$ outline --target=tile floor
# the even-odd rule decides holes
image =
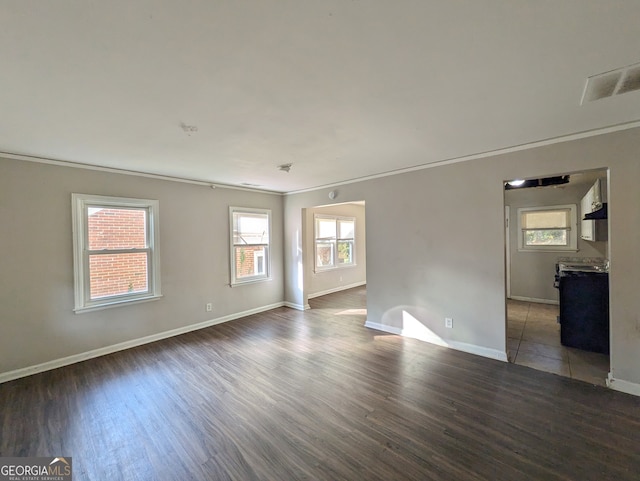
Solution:
[[[557,322],[558,306],[545,304],[508,300],[507,305],[507,343],[508,355],[510,362],[522,365],[603,386],[609,370],[609,356],[597,353],[562,346],[560,342],[560,326]]]

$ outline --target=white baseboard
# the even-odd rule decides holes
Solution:
[[[0,374],[0,383],[5,382],[61,367],[94,358],[146,344],[208,327],[284,306],[284,302],[276,303],[228,315],[218,318],[139,338],[104,347],[35,365],[6,372]]]
[[[544,299],[536,298],[521,296],[515,296],[511,295],[510,299],[515,300],[527,302],[540,303],[544,304],[559,305],[559,301],[557,300]]]
[[[615,390],[636,396],[640,396],[640,384],[635,383],[614,378],[609,372],[606,382],[608,387]]]
[[[318,292],[312,294],[308,294],[308,299],[310,299],[341,291],[361,286],[366,285],[366,281],[360,281],[362,282],[353,283],[348,285],[344,285]]]
[[[429,337],[412,335],[406,333],[400,328],[386,325],[366,320],[365,327],[389,333],[417,339],[426,342],[444,347],[446,347],[465,352],[505,362],[508,362],[507,354],[505,352],[476,345],[451,340],[446,341],[434,335]]]
[[[302,305],[304,304],[298,304],[286,301],[283,304],[283,306],[302,311],[311,309],[309,304]]]

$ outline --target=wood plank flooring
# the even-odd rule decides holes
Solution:
[[[304,312],[283,308],[0,385],[0,456],[73,456],[74,480],[286,480],[636,480],[640,478],[640,398],[521,366],[487,359],[364,328],[366,288],[357,288],[311,300],[312,310]]]

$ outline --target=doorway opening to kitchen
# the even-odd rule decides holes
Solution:
[[[607,220],[608,214],[608,169],[602,169],[553,175],[534,179],[509,179],[504,182],[507,331],[507,353],[509,362],[604,386],[609,372],[609,302],[608,275],[609,245]]]

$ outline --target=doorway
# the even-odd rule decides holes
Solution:
[[[599,385],[605,386],[609,368],[609,355],[565,345],[561,341],[561,326],[559,322],[560,302],[558,289],[554,285],[557,264],[563,259],[572,259],[577,262],[604,262],[609,259],[608,239],[589,241],[581,239],[582,199],[598,179],[606,187],[608,174],[607,168],[527,180],[528,184],[521,188],[510,187],[505,181],[505,215],[506,307],[507,354],[510,362]],[[564,212],[568,221],[568,226],[536,224],[543,221],[545,211],[561,219],[559,212]]]
[[[307,300],[333,293],[366,285],[366,201],[353,201],[318,206],[307,208],[302,211],[304,231],[303,247],[304,257],[304,283]]]

